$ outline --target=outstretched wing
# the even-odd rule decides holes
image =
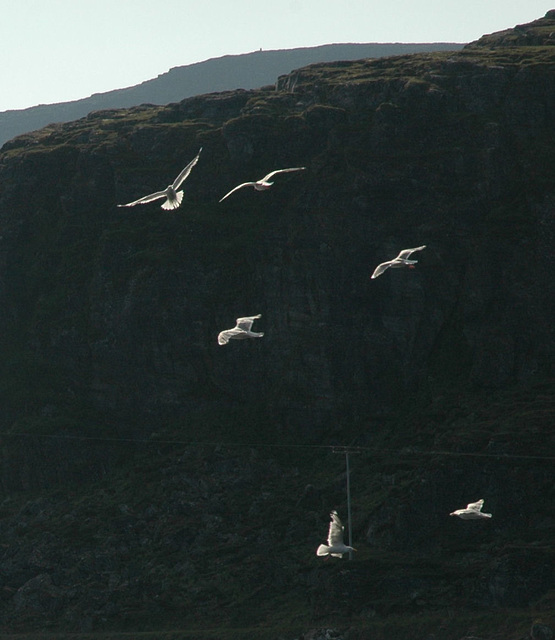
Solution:
[[[245,333],[241,330],[236,327],[235,328],[227,330],[222,331],[218,336],[218,342],[220,345],[224,345],[228,343],[230,339],[231,339],[239,335]]]
[[[194,159],[185,167],[173,182],[172,186],[176,191],[183,182],[189,175],[193,167],[195,166],[199,159],[200,154],[202,150],[202,146]]]
[[[253,182],[247,182],[239,185],[235,187],[219,200],[220,203],[224,200],[234,192],[246,186],[253,186],[257,183]]]
[[[328,539],[328,546],[334,546],[343,544],[343,532],[344,528],[340,519],[336,511],[335,510],[330,513],[331,522],[329,526]]]
[[[246,331],[250,331],[251,328],[254,321],[262,316],[259,314],[254,316],[248,317],[237,318],[236,323],[237,328]]]
[[[129,207],[134,206],[140,204],[148,203],[163,197],[167,197],[167,193],[166,190],[158,192],[143,197],[135,201],[125,204],[118,204],[117,207]]]
[[[484,501],[485,500],[481,499],[480,500],[474,503],[470,503],[467,505],[467,509],[469,509],[477,511],[481,511]]]
[[[375,269],[370,279],[374,279],[381,275],[385,270],[391,266],[391,261],[387,261],[378,265]]]
[[[296,168],[289,168],[277,170],[273,171],[267,175],[262,179],[262,182],[265,182],[271,179],[276,174],[289,172],[298,171],[306,169],[306,167],[300,167]]]
[[[402,250],[396,258],[397,260],[408,259],[409,257],[413,252],[422,250],[427,247],[424,244],[423,246],[417,247],[415,248]]]

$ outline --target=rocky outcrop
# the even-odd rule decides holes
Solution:
[[[39,129],[52,123],[67,122],[83,117],[94,111],[125,108],[144,104],[161,105],[179,102],[188,97],[214,92],[220,92],[239,89],[253,89],[274,84],[277,76],[308,64],[343,59],[348,60],[406,54],[428,51],[456,51],[464,46],[458,43],[394,44],[371,43],[367,44],[334,44],[285,50],[256,51],[251,53],[225,56],[171,69],[155,78],[133,86],[101,93],[69,102],[34,106],[24,109],[0,112],[0,146],[15,136]]]
[[[555,10],[549,10],[544,17],[527,24],[518,25],[513,28],[485,35],[475,42],[471,43],[468,47],[504,47],[555,46]]]

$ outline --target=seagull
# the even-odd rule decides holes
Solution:
[[[319,556],[323,556],[327,558],[331,556],[342,558],[343,554],[352,551],[358,551],[354,548],[343,543],[343,535],[344,527],[338,515],[337,511],[333,510],[330,514],[331,521],[330,522],[327,543],[327,545],[321,544],[315,553]]]
[[[262,191],[270,188],[274,183],[269,181],[275,174],[290,172],[303,170],[307,167],[298,167],[296,168],[289,168],[277,170],[273,171],[260,180],[256,181],[246,182],[239,185],[235,187],[218,201],[221,202],[237,190],[247,186],[251,186],[258,191]]]
[[[165,202],[161,205],[161,209],[170,210],[177,209],[181,204],[183,197],[183,191],[177,191],[181,185],[189,175],[192,169],[198,161],[202,148],[202,146],[195,158],[184,168],[171,185],[162,191],[156,192],[129,203],[117,205],[119,207],[130,207],[135,205],[148,203],[161,198],[166,198]]]
[[[481,510],[485,501],[481,499],[473,503],[469,503],[465,509],[459,509],[451,513],[450,512],[450,516],[457,516],[463,519],[484,519],[491,518],[492,514],[487,513],[483,513]]]
[[[218,336],[218,342],[220,345],[224,345],[228,343],[230,339],[238,339],[240,340],[248,338],[258,338],[263,337],[264,333],[262,332],[253,332],[251,329],[253,322],[261,317],[261,313],[255,316],[247,317],[237,318],[235,327],[231,329],[220,332]]]
[[[413,269],[412,265],[416,264],[417,261],[408,259],[413,252],[422,250],[427,247],[425,245],[415,248],[402,250],[396,258],[392,260],[381,263],[375,269],[371,277],[373,280],[379,276],[387,269],[391,267],[395,268],[404,266],[408,266]]]

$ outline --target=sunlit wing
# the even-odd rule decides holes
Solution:
[[[193,167],[195,166],[199,159],[200,154],[202,150],[202,146],[194,159],[185,167],[174,181],[172,186],[176,191],[183,182],[189,175]]]
[[[250,331],[250,330],[254,321],[262,316],[260,314],[250,317],[244,317],[236,319],[236,324],[238,328],[246,331]]]
[[[223,197],[221,198],[219,202],[221,202],[231,195],[234,192],[246,186],[254,186],[256,182],[247,182],[239,185],[235,187],[230,191]]]
[[[344,528],[340,520],[336,511],[332,511],[330,515],[331,521],[329,526],[328,539],[328,546],[334,546],[339,544],[343,544],[343,532]]]
[[[467,509],[475,510],[477,511],[481,511],[484,501],[485,500],[481,499],[480,500],[474,503],[470,503],[467,505]]]
[[[427,246],[425,245],[415,248],[402,250],[399,254],[396,259],[398,260],[401,259],[408,259],[409,257],[413,252],[422,250]]]
[[[375,269],[371,277],[372,279],[376,278],[380,275],[391,266],[391,261],[387,261],[378,265]]]
[[[138,204],[143,204],[148,203],[163,197],[167,197],[167,191],[161,191],[143,197],[135,201],[125,204],[120,204],[116,206],[121,207],[129,207],[134,206]]]
[[[236,327],[235,328],[227,330],[222,331],[218,336],[218,343],[221,345],[227,344],[233,337],[243,333],[244,332]]]
[[[267,175],[262,179],[262,182],[265,182],[272,178],[275,175],[281,173],[297,171],[303,170],[306,168],[304,167],[299,167],[297,168],[289,168],[277,170],[273,171]]]

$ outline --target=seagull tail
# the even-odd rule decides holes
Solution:
[[[171,200],[167,199],[161,206],[163,210],[175,210],[180,206],[183,199],[183,191],[177,191],[175,200]]]
[[[492,518],[492,514],[488,513],[482,513],[482,515],[488,518]]]
[[[317,548],[316,555],[319,556],[328,556],[329,554],[329,547],[326,545],[322,544]]]

